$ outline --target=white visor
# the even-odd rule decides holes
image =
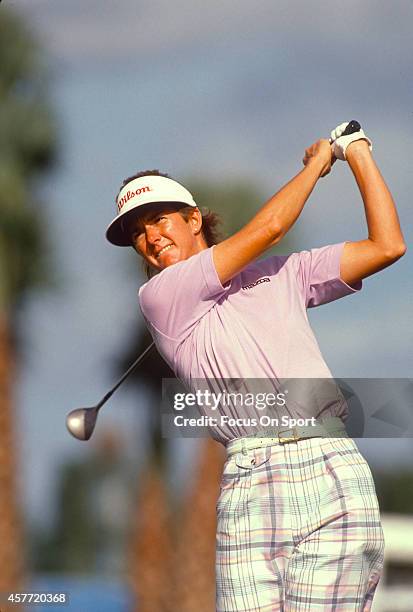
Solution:
[[[106,238],[113,244],[119,246],[131,246],[130,234],[124,230],[124,222],[127,216],[131,216],[133,210],[136,216],[137,210],[135,209],[142,207],[142,211],[151,204],[162,204],[169,203],[178,204],[195,207],[197,206],[191,194],[187,189],[177,182],[166,177],[149,175],[134,179],[122,188],[117,198],[117,217],[111,222],[106,231]]]

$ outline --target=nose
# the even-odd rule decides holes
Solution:
[[[161,236],[158,227],[152,224],[148,224],[145,226],[145,230],[146,242],[150,244],[156,244],[161,238]]]

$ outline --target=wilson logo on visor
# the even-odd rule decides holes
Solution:
[[[120,212],[124,205],[130,200],[136,196],[146,192],[152,191],[151,187],[146,186],[133,191],[127,191],[127,193],[123,196],[120,199],[117,204],[118,210],[118,212]]]

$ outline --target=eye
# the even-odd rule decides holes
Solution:
[[[142,234],[142,232],[143,231],[137,230],[133,232],[132,231],[131,238],[132,242],[136,242]]]

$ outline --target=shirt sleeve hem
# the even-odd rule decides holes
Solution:
[[[330,259],[329,274],[329,278],[333,279],[337,279],[346,288],[353,293],[355,293],[361,290],[363,285],[362,280],[357,282],[352,285],[347,284],[340,276],[340,264],[342,255],[346,242],[343,242],[336,245],[336,247],[333,251]]]
[[[208,257],[202,258],[201,263],[205,282],[208,288],[212,295],[217,293],[221,293],[228,290],[231,286],[231,279],[224,287],[222,284],[218,276],[215,266],[213,258],[213,251],[215,244],[212,247],[208,249]]]

